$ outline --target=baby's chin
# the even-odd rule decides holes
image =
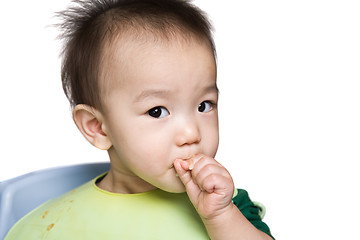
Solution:
[[[186,191],[185,187],[181,181],[180,179],[176,179],[178,180],[170,183],[171,184],[167,183],[166,185],[158,187],[160,189],[167,192],[174,193],[184,193]]]
[[[175,193],[182,193],[186,192],[186,190],[184,186],[182,189],[171,189],[168,191],[166,192]],[[165,189],[164,191],[166,191]]]

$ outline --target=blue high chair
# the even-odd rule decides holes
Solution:
[[[33,172],[1,182],[0,183],[0,239],[3,239],[12,226],[20,219],[32,210],[48,200],[61,195],[77,187],[99,175],[109,170],[111,163],[105,162],[103,163],[92,163],[69,166],[52,168]]]

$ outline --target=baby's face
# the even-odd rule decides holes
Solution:
[[[192,41],[187,42],[134,44],[126,50],[122,47],[114,47],[111,58],[105,65],[104,70],[106,77],[106,81],[110,81],[106,96],[103,96],[104,106],[105,126],[113,145],[109,152],[113,170],[125,181],[136,182],[138,191],[142,189],[145,191],[152,187],[156,187],[171,192],[184,192],[184,186],[176,175],[173,165],[174,160],[178,158],[185,159],[199,153],[214,157],[218,147],[218,113],[216,105],[218,100],[218,92],[216,84],[216,65],[210,46]]]

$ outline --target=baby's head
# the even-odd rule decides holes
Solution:
[[[73,6],[59,14],[64,20],[60,26],[62,31],[61,38],[64,39],[62,74],[63,87],[72,107],[78,104],[86,104],[98,108],[102,106],[102,95],[106,94],[110,83],[106,82],[107,62],[115,48],[121,47],[121,52],[138,44],[155,43],[160,45],[183,41],[187,42],[198,41],[204,44],[208,44],[210,49],[216,54],[211,33],[211,26],[202,12],[184,0],[113,0],[73,1]]]
[[[72,7],[60,14],[64,19],[62,26],[65,43],[63,54],[62,77],[64,90],[72,106],[74,119],[78,127],[88,141],[98,148],[108,150],[111,162],[111,169],[109,173],[114,178],[123,179],[123,185],[118,188],[125,192],[141,192],[156,187],[167,191],[178,192],[184,191],[184,187],[176,176],[173,166],[174,160],[178,158],[186,159],[199,153],[215,157],[218,145],[218,132],[216,71],[215,50],[209,22],[200,10],[184,0],[91,0],[87,1],[76,1]]]

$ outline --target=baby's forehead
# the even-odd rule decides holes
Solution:
[[[126,31],[120,32],[111,37],[109,40],[105,41],[102,48],[101,61],[101,72],[105,73],[114,68],[122,68],[129,64],[140,64],[144,56],[150,53],[158,50],[161,51],[165,49],[175,49],[173,48],[181,49],[185,47],[197,47],[201,45],[208,47],[209,52],[215,59],[215,55],[212,49],[211,44],[206,38],[202,38],[194,34],[181,32],[175,33],[174,31],[171,35],[157,34],[151,31],[132,31],[129,29]]]
[[[112,51],[116,49],[122,48],[122,50],[131,49],[138,47],[142,47],[145,48],[151,46],[165,47],[172,46],[176,45],[181,46],[185,44],[190,44],[194,43],[203,44],[207,44],[212,52],[213,48],[212,43],[207,37],[179,26],[174,26],[170,27],[168,26],[161,29],[151,26],[137,24],[131,25],[125,25],[121,25],[110,30],[108,32],[104,38],[103,43],[103,51]]]
[[[203,39],[200,39],[195,36],[189,36],[185,38],[183,34],[175,35],[166,38],[162,38],[157,35],[154,35],[147,33],[140,35],[135,35],[131,34],[125,35],[123,34],[116,38],[113,38],[109,44],[104,45],[103,52],[103,59],[101,62],[101,69],[100,86],[103,96],[108,94],[113,89],[119,87],[124,87],[124,84],[132,84],[131,81],[138,76],[138,70],[143,69],[145,65],[151,68],[160,68],[158,67],[168,60],[163,58],[165,52],[169,61],[177,61],[177,58],[181,57],[182,51],[186,49],[193,49],[194,52],[200,48],[208,57],[213,59],[212,65],[216,66],[215,57],[210,44]],[[194,55],[194,59],[199,58],[200,62],[202,56],[198,55]],[[157,54],[162,54],[160,61]],[[162,72],[158,71],[159,75],[162,75]],[[151,81],[149,77],[149,82]]]

